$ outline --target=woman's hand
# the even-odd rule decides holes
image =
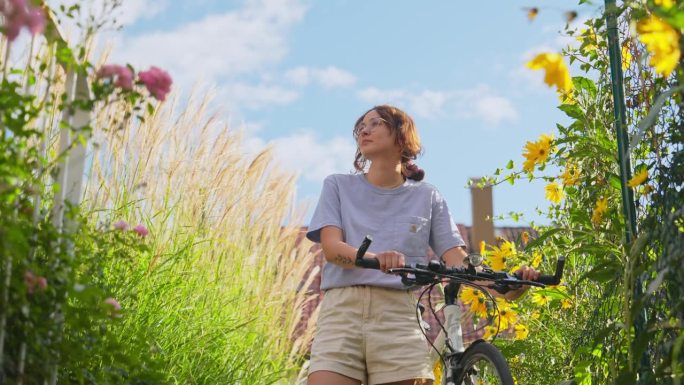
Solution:
[[[527,266],[522,266],[517,270],[513,273],[523,280],[536,280],[540,276],[540,272],[531,267]],[[519,289],[508,291],[504,296],[508,301],[514,300],[518,298],[527,291],[531,287],[528,285],[522,285]]]
[[[394,268],[405,267],[405,258],[403,254],[393,250],[378,253],[374,256],[378,261],[380,266],[380,270],[386,273],[389,269]]]

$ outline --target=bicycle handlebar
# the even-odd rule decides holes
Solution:
[[[560,256],[556,265],[556,271],[554,275],[541,275],[535,280],[522,280],[520,276],[503,272],[498,272],[490,270],[476,271],[473,266],[463,267],[447,267],[442,263],[436,261],[432,261],[426,265],[419,264],[406,266],[406,267],[389,269],[389,273],[408,274],[420,275],[426,281],[433,280],[443,277],[459,278],[472,281],[485,280],[508,286],[522,285],[523,284],[544,287],[547,285],[558,285],[561,280],[564,268],[565,260],[565,256]],[[379,262],[376,258],[363,258],[372,241],[371,236],[366,236],[358,250],[356,256],[355,265],[363,268],[380,269]]]

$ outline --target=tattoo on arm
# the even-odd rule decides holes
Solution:
[[[341,265],[353,265],[353,262],[351,258],[345,256],[339,255],[336,258],[335,256],[334,262]]]

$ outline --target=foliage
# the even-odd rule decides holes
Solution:
[[[49,155],[46,131],[38,124],[50,120],[50,111],[84,108],[83,104],[70,103],[59,97],[40,98],[40,94],[26,91],[38,86],[37,80],[54,57],[38,59],[24,70],[12,69],[3,62],[4,74],[0,87],[0,105],[2,133],[0,140],[0,237],[2,310],[0,328],[0,377],[3,383],[38,383],[40,378],[47,379],[59,372],[63,380],[73,383],[130,383],[134,384],[157,383],[162,374],[160,366],[150,356],[150,346],[138,335],[130,335],[131,345],[123,349],[116,334],[120,321],[111,287],[100,282],[107,260],[142,252],[146,247],[138,238],[119,234],[95,224],[80,213],[77,207],[70,207],[66,215],[77,236],[63,231],[51,221],[52,201],[60,187],[49,182],[49,176],[58,172],[59,160],[68,155],[68,151],[53,157]],[[73,55],[69,48],[63,48],[62,55]],[[98,98],[107,98],[112,93],[100,92]],[[87,70],[88,64],[82,64],[82,70]],[[48,84],[55,79],[46,79]]]
[[[249,157],[240,150],[240,137],[206,113],[208,98],[198,103],[191,98],[180,114],[173,104],[157,105],[150,97],[164,102],[172,84],[169,74],[156,67],[138,73],[131,65],[93,64],[88,57],[93,48],[82,42],[74,47],[54,36],[54,20],[86,17],[84,41],[90,41],[96,31],[113,23],[91,17],[78,3],[55,11],[44,7],[48,19],[27,22],[27,15],[44,16],[31,5],[18,0],[1,9],[14,24],[35,34],[28,49],[29,56],[14,67],[2,61],[0,164],[0,302],[0,382],[9,384],[68,383],[93,384],[220,383],[243,384],[286,382],[296,377],[311,338],[310,328],[299,324],[302,307],[310,296],[305,290],[312,255],[299,244],[300,228],[283,222],[297,223],[297,212],[290,208],[294,178],[273,167],[269,149]],[[90,150],[82,204],[68,205],[63,223],[59,218],[63,186],[56,182],[66,159],[85,146]],[[92,94],[69,99],[68,71],[90,81]],[[80,111],[87,111],[91,119],[81,128],[62,118]],[[9,57],[15,35],[0,40],[4,58]],[[121,3],[115,0],[102,5],[109,10]],[[48,39],[41,38],[39,24],[44,26]],[[65,148],[60,141],[68,136],[72,139]]]
[[[568,47],[562,54],[587,74],[572,77],[572,92],[559,88],[562,103],[558,108],[573,120],[568,126],[557,125],[556,132],[526,145],[523,170],[516,171],[511,160],[508,175],[498,170],[488,183],[517,182],[523,177],[548,181],[547,198],[553,203],[545,213],[553,225],[536,227],[541,236],[527,244],[527,263],[531,262],[533,253],[538,252],[549,258],[541,266],[541,270],[550,270],[557,255],[568,255],[565,282],[573,303],[567,310],[539,298],[544,292],[535,292],[517,306],[529,310],[529,317],[519,317],[519,322],[529,322],[529,338],[522,341],[504,341],[503,348],[520,383],[551,384],[570,379],[579,384],[679,383],[683,375],[682,320],[684,316],[681,267],[684,263],[684,237],[682,213],[683,192],[682,81],[684,77],[680,52],[682,45],[682,5],[674,2],[657,1],[649,4],[628,2],[618,9],[608,9],[601,18],[587,20],[581,31],[568,27],[566,34],[577,37],[579,48]],[[628,169],[634,176],[622,186],[613,106],[605,15],[611,12],[618,14],[627,110],[625,122],[629,131],[629,151],[634,169]],[[630,222],[625,219],[625,204],[629,205],[632,195],[636,197],[636,234],[630,231]],[[562,377],[550,377],[547,373],[559,373]],[[551,71],[559,72],[557,64]]]

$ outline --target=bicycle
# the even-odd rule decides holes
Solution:
[[[542,275],[535,281],[523,280],[513,274],[494,271],[482,265],[483,257],[478,254],[469,254],[466,258],[467,267],[447,267],[441,262],[431,261],[427,264],[418,264],[389,269],[387,273],[400,275],[404,284],[409,287],[424,286],[429,285],[434,286],[448,279],[448,283],[444,289],[444,324],[440,323],[441,331],[431,346],[430,355],[433,368],[439,358],[442,362],[443,373],[441,385],[471,385],[490,384],[513,385],[514,381],[505,358],[497,347],[481,339],[470,344],[468,348],[464,347],[461,325],[461,310],[456,300],[461,285],[473,286],[484,292],[490,299],[494,298],[484,288],[491,288],[502,295],[523,285],[542,287],[559,284],[562,276],[565,260],[563,256],[558,258],[555,275]],[[372,241],[371,236],[366,236],[358,250],[355,262],[357,267],[379,269],[379,262],[375,258],[363,258]],[[420,317],[419,302],[416,311],[417,321],[425,335]],[[493,301],[496,313],[496,301]]]

